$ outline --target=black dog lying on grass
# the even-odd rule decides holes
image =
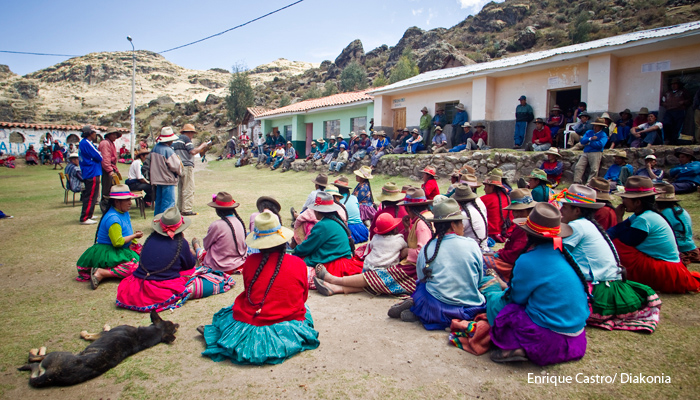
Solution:
[[[121,325],[111,329],[106,325],[103,332],[96,334],[90,334],[85,331],[81,332],[81,337],[86,340],[95,341],[77,355],[67,352],[53,352],[46,354],[46,348],[34,349],[30,351],[28,363],[18,369],[22,371],[32,371],[29,383],[32,387],[68,386],[80,383],[94,378],[104,373],[117,365],[129,356],[156,345],[162,342],[171,343],[176,339],[174,335],[180,325],[164,320],[153,310],[150,315],[153,324],[146,327],[135,327],[127,325]]]

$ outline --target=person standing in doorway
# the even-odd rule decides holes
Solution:
[[[432,118],[428,111],[427,107],[423,107],[421,110],[421,115],[419,123],[419,127],[421,134],[425,140],[425,145],[428,146],[431,140],[430,136],[431,126],[431,122]]]
[[[514,148],[519,148],[522,146],[526,133],[528,123],[534,119],[534,112],[531,106],[527,103],[527,99],[525,95],[519,97],[520,104],[516,108],[515,114],[516,118],[514,137]]]
[[[100,207],[103,214],[107,212],[110,208],[109,203],[111,187],[115,176],[121,181],[122,177],[117,167],[118,152],[114,143],[122,134],[115,128],[110,128],[104,135],[104,140],[101,141],[98,146],[98,150],[102,156],[102,160],[101,164],[102,170],[102,197],[100,203]]]
[[[661,99],[660,105],[664,107],[666,111],[664,116],[663,125],[667,141],[672,145],[677,144],[685,119],[686,109],[691,103],[690,95],[687,91],[683,89],[683,82],[678,78],[673,78],[670,82],[671,90],[667,91]]]
[[[448,144],[451,148],[457,144],[462,132],[462,128],[465,123],[469,121],[469,117],[467,112],[463,103],[460,103],[455,106],[456,113],[453,119],[452,123],[453,131],[452,129],[451,139]]]
[[[151,184],[156,186],[154,215],[157,215],[172,207],[176,206],[176,188],[179,176],[182,175],[183,168],[181,160],[171,147],[172,143],[179,138],[173,131],[171,127],[163,127],[156,144],[151,153],[151,160],[149,166]]]
[[[79,222],[83,225],[90,225],[98,223],[93,219],[94,208],[98,201],[100,182],[102,171],[101,165],[102,161],[102,157],[93,143],[98,133],[93,129],[91,125],[85,125],[82,129],[82,139],[79,144],[79,164],[82,175],[84,186],[81,196],[82,208]]]
[[[179,177],[178,186],[178,196],[177,205],[182,215],[187,216],[198,215],[193,211],[195,182],[194,177],[194,156],[204,150],[211,142],[202,142],[196,149],[191,140],[197,132],[192,124],[185,124],[180,132],[181,134],[172,144],[172,148],[182,162],[182,173]]]

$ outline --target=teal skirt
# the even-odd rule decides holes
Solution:
[[[233,316],[232,307],[228,306],[218,311],[213,317],[211,325],[206,325],[204,331],[204,338],[206,342],[206,348],[202,355],[208,357],[217,362],[227,359],[236,364],[252,365],[271,364],[279,364],[302,351],[315,349],[319,346],[318,333],[314,328],[312,317],[308,307],[304,321],[287,321],[267,326],[256,326],[235,320]]]

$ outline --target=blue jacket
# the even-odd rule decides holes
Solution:
[[[438,126],[443,127],[447,124],[447,120],[445,115],[436,114],[432,119],[432,123],[434,126]]]
[[[692,182],[696,184],[700,185],[700,161],[691,161],[691,162],[673,167],[669,172],[671,177],[675,179],[676,182]]]
[[[83,138],[79,144],[79,163],[83,179],[86,180],[102,175],[102,166],[101,168],[102,157],[92,142],[85,138]]]
[[[452,125],[458,125],[461,127],[466,121],[467,123],[469,119],[468,114],[466,111],[460,111],[455,114],[455,115],[452,122]]]
[[[584,145],[584,153],[595,152],[602,152],[606,143],[608,139],[607,135],[602,130],[596,134],[593,130],[590,130],[585,133],[585,135],[581,138],[580,143]],[[598,138],[595,140],[589,139],[594,136]]]
[[[588,300],[582,284],[577,274],[561,252],[552,248],[552,243],[540,245],[519,257],[515,264],[509,290],[513,303],[523,305],[527,314],[536,325],[544,328],[563,333],[574,333],[584,328],[589,315]]]

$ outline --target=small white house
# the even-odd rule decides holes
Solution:
[[[72,143],[76,144],[81,140],[82,126],[72,125],[34,124],[28,123],[0,122],[0,151],[5,154],[10,154],[16,156],[20,156],[24,155],[29,146],[33,144],[36,151],[40,151],[47,134],[51,135],[51,141],[58,140],[62,145],[67,146]],[[128,149],[130,145],[129,129],[118,128],[124,135],[114,143],[118,149],[125,143]],[[104,132],[110,128],[103,126],[93,126],[98,132],[98,141],[102,140]]]

